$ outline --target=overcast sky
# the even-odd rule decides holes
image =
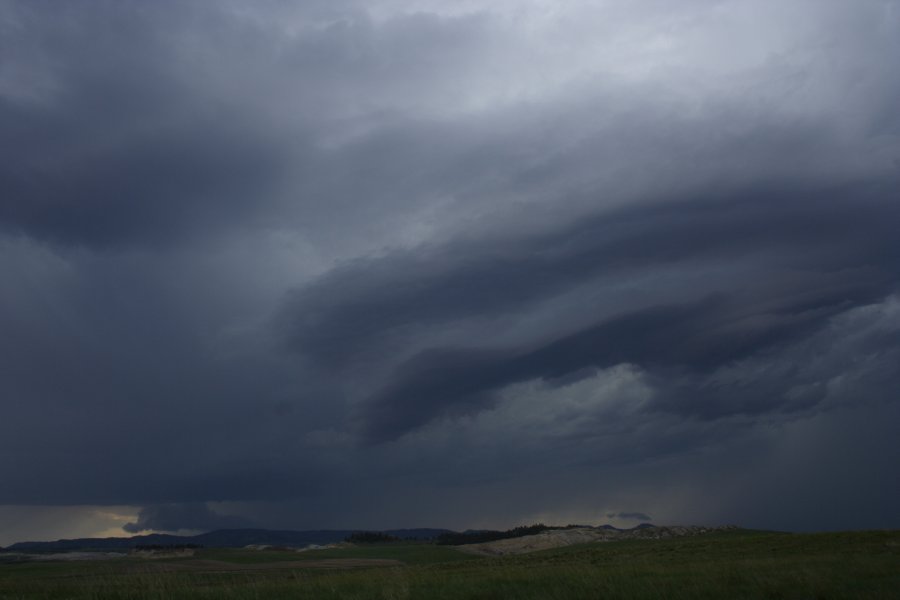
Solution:
[[[0,541],[244,526],[279,528],[506,527],[533,522],[716,524],[795,530],[900,527],[900,32],[900,0],[536,0],[80,1],[0,0]]]

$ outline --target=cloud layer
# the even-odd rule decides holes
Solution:
[[[136,521],[127,523],[121,527],[127,533],[136,534],[148,531],[164,531],[205,530],[247,528],[251,526],[251,522],[247,519],[238,516],[224,515],[212,510],[206,503],[183,503],[177,504],[154,505],[143,508],[139,513]]]
[[[144,507],[127,531],[214,528],[227,521],[281,527],[510,526],[529,519],[582,522],[651,514],[659,522],[725,522],[784,528],[897,527],[899,444],[885,425],[896,417],[900,343],[900,129],[899,4],[893,0],[769,2],[432,2],[89,3],[77,7],[13,1],[0,6],[0,331],[0,398],[0,505]],[[228,505],[225,518],[208,507]]]

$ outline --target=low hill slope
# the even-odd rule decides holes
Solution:
[[[460,551],[487,556],[497,556],[519,554],[592,542],[634,539],[663,539],[699,535],[707,533],[737,529],[733,526],[719,527],[680,526],[667,527],[662,526],[647,526],[628,530],[620,530],[605,528],[584,527],[548,530],[537,534],[515,538],[459,546]]]

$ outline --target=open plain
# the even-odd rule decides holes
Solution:
[[[221,599],[372,599],[486,599],[499,598],[533,599],[620,598],[651,599],[693,598],[842,599],[895,599],[900,589],[900,531],[793,534],[734,529],[684,537],[592,542],[505,556],[479,556],[451,546],[404,542],[340,547],[300,553],[290,550],[200,549],[195,556],[154,560],[131,556],[99,561],[23,561],[0,564],[0,599]]]

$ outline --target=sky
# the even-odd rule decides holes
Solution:
[[[725,524],[796,531],[900,527],[900,121],[900,1],[894,0],[552,0],[77,1],[0,0],[0,542],[234,527],[284,528],[510,527],[526,523]]]

